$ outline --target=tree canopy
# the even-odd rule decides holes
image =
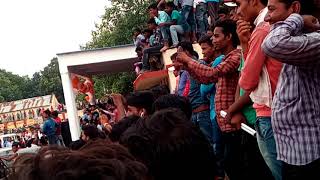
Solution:
[[[49,64],[42,71],[34,73],[32,79],[27,76],[21,77],[10,72],[6,72],[5,70],[0,70],[0,102],[5,102],[11,101],[39,96],[47,95],[54,93],[57,97],[60,102],[64,103],[63,91],[62,87],[58,63],[57,58],[53,58]]]

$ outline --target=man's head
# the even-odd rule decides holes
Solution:
[[[136,37],[140,34],[141,34],[141,29],[139,28],[135,28],[133,31],[133,36]]]
[[[82,129],[81,139],[86,142],[93,139],[97,139],[99,136],[99,132],[96,126],[92,125],[85,125],[87,126],[83,126]]]
[[[158,10],[157,5],[158,4],[154,3],[148,6],[148,10],[150,17],[153,17],[157,15],[158,14]]]
[[[234,48],[236,48],[239,44],[239,40],[238,36],[236,32],[236,25],[235,21],[231,20],[227,20],[223,21],[217,22],[216,26],[214,30],[214,34],[212,40],[214,41],[212,41],[215,47],[215,50],[217,50],[223,53],[225,50],[231,46]]]
[[[91,111],[92,111],[96,110],[96,106],[94,105],[89,105],[90,112]]]
[[[143,32],[143,33],[145,37],[145,38],[149,38],[153,32],[151,32],[153,31],[149,29],[145,29]]]
[[[265,21],[270,22],[268,23],[273,24],[279,21],[283,21],[293,13],[299,13],[300,11],[300,2],[295,0],[269,0],[268,3],[268,12],[265,18]]]
[[[179,48],[183,48],[181,49],[190,57],[194,57],[199,58],[199,56],[197,52],[195,52],[193,46],[191,42],[183,41],[184,42],[180,42],[178,45]]]
[[[227,19],[229,19],[230,14],[228,13],[230,13],[228,7],[224,6],[220,8],[218,12],[219,19],[217,20],[222,21],[223,21]]]
[[[43,118],[46,119],[50,117],[51,113],[49,109],[45,110],[42,114]]]
[[[169,14],[171,14],[174,9],[175,6],[173,2],[167,2],[165,5],[165,12]]]
[[[191,105],[190,101],[186,98],[185,97],[172,94],[168,94],[160,97],[155,101],[153,105],[155,112],[165,109],[172,108],[180,109],[186,115],[188,119],[191,119],[192,111]]]
[[[138,92],[133,92],[128,95],[127,95],[126,99],[127,103],[127,116],[129,116],[133,115],[138,116],[151,115],[152,113],[152,106],[154,99],[152,92],[148,91],[142,91]]]
[[[215,59],[217,53],[216,52],[214,47],[212,43],[211,36],[207,35],[205,35],[201,37],[198,42],[200,44],[202,51],[203,56],[205,61],[208,63],[209,63]]]
[[[53,110],[52,115],[53,118],[57,118],[59,113],[57,112],[59,111],[54,111]]]
[[[16,142],[15,141],[12,145],[12,149],[13,153],[16,153],[17,152],[19,148],[19,144]]]
[[[152,19],[149,19],[147,23],[148,29],[152,31],[156,29],[157,27],[157,25],[154,18],[150,18]]]
[[[267,6],[268,0],[236,0],[237,8],[237,15],[239,18],[251,23],[253,23],[258,15],[259,15],[260,11]]]
[[[141,47],[137,47],[135,50],[136,53],[139,58],[143,56],[143,49]],[[110,104],[105,104],[108,105]]]
[[[268,23],[273,24],[279,21],[283,21],[293,13],[299,13],[302,15],[312,15],[319,19],[320,18],[320,14],[319,7],[320,3],[316,0],[308,0],[304,1],[300,0],[269,0],[268,3],[268,12],[265,18],[265,21],[270,22]]]

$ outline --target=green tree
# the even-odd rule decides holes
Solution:
[[[45,67],[44,70],[41,71],[40,81],[38,81],[39,79],[39,75],[37,74],[34,75],[33,79],[35,83],[39,83],[39,88],[42,96],[43,95],[54,93],[56,96],[59,102],[64,103],[64,100],[63,89],[60,74],[58,61],[57,58],[53,58],[48,66]]]
[[[106,8],[105,13],[102,17],[101,23],[96,25],[96,30],[92,32],[92,40],[85,45],[82,49],[89,49],[107,47],[128,44],[132,44],[132,37],[133,29],[139,27],[144,28],[148,18],[147,8],[149,4],[154,1],[146,0],[112,0],[112,7]]]

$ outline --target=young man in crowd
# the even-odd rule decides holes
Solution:
[[[142,46],[142,43],[145,39],[144,35],[143,35],[141,30],[139,28],[135,28],[133,32],[133,41],[135,46],[138,47]]]
[[[57,143],[56,129],[57,125],[56,122],[51,118],[51,114],[50,110],[46,109],[42,114],[42,115],[44,122],[42,131],[46,136],[48,139],[50,145],[58,144]]]
[[[126,116],[133,116],[131,115],[142,117],[146,117],[151,115],[153,111],[152,109],[152,105],[154,101],[154,98],[153,94],[149,91],[142,91],[138,92],[133,92],[126,96],[126,100],[127,108]]]
[[[150,19],[151,18],[154,18],[155,21],[158,26],[159,26],[163,40],[164,47],[161,50],[160,48],[160,52],[163,52],[169,48],[170,30],[169,28],[172,24],[170,16],[164,11],[162,11],[158,10],[157,4],[152,4],[148,7]]]
[[[193,113],[191,119],[194,124],[198,126],[207,138],[209,142],[213,145],[213,138],[212,136],[213,134],[212,129],[213,131],[212,124],[210,118],[210,110],[209,101],[208,99],[201,96],[200,89],[200,82],[194,78],[190,76],[190,89],[188,97],[190,101],[192,107],[192,111]],[[186,53],[188,56],[196,61],[198,59],[198,55],[197,52],[195,52],[193,48],[192,43],[188,42],[180,42],[179,45],[179,49]],[[199,63],[204,63],[201,59]]]
[[[156,53],[160,53],[160,50],[163,46],[162,37],[160,29],[158,27],[157,23],[156,23],[154,18],[152,18],[147,22],[148,28],[149,30],[153,31],[153,34],[150,36],[149,41],[149,46],[151,47],[147,47],[143,50],[142,67],[142,72],[151,70],[150,69],[150,65],[149,60],[150,55]]]
[[[53,111],[52,114],[52,118],[55,120],[56,124],[56,131],[57,141],[58,145],[65,146],[64,143],[63,138],[61,134],[61,124],[62,122],[59,116],[57,115],[59,114],[58,111]]]
[[[12,147],[12,150],[13,154],[8,157],[0,157],[0,159],[10,162],[12,161],[16,161],[15,160],[18,156],[17,150],[18,152],[19,148],[19,144],[16,142],[14,142],[11,147]]]
[[[239,44],[239,40],[236,31],[236,24],[233,20],[228,20],[217,23],[217,24],[214,30],[213,43],[217,51],[219,51],[226,56],[222,61],[221,64],[214,68],[206,66],[194,61],[184,52],[178,52],[177,58],[179,62],[183,63],[190,74],[192,76],[202,83],[216,83],[215,107],[217,114],[217,121],[222,132],[222,139],[225,157],[224,156],[225,169],[227,174],[230,179],[242,179],[244,172],[239,169],[244,165],[241,159],[241,137],[240,124],[245,118],[240,114],[235,115],[229,123],[220,114],[220,110],[227,110],[230,105],[234,102],[237,84],[239,78],[239,74],[237,70],[240,64],[241,52],[240,50],[236,49]]]
[[[175,68],[174,73],[177,79],[177,83],[176,92],[177,95],[182,96],[188,97],[190,89],[190,77],[189,73],[185,70],[183,70],[181,65],[178,63],[176,63],[176,59],[177,53],[176,53],[171,56],[171,59],[174,65],[173,67]]]
[[[95,140],[99,138],[99,132],[98,128],[94,125],[86,125],[82,127],[82,131],[81,138],[84,142],[88,142],[90,140]]]
[[[208,98],[209,96],[210,106],[210,119],[212,123],[213,141],[213,146],[216,158],[216,162],[217,174],[218,177],[223,177],[224,175],[224,170],[222,166],[223,158],[222,146],[221,139],[221,131],[217,123],[216,117],[215,106],[215,102],[214,102],[216,90],[215,85],[214,83],[210,84],[201,84],[200,89],[201,96],[204,98]],[[199,40],[198,43],[200,44],[202,51],[205,63],[210,67],[216,67],[221,63],[224,56],[222,55],[217,51],[215,49],[212,43],[211,36],[207,35],[203,35]]]
[[[297,180],[300,179],[320,179],[320,113],[319,109],[320,101],[320,41],[319,24],[320,12],[319,1],[279,0],[268,0],[268,7],[269,10],[265,20],[273,25],[271,31],[262,45],[263,51],[269,56],[275,58],[284,64],[273,103],[272,126],[274,131],[277,148],[278,159],[283,162],[283,179]],[[298,15],[301,14],[310,14],[317,17]]]
[[[244,56],[244,66],[241,72],[241,76],[239,81],[239,85],[246,93],[250,94],[250,97],[254,103],[253,106],[255,109],[257,118],[255,124],[255,128],[257,132],[257,141],[262,155],[266,163],[270,169],[275,179],[280,180],[282,179],[282,163],[277,158],[276,146],[271,123],[271,107],[273,96],[277,86],[278,80],[283,64],[265,55],[262,51],[261,46],[265,38],[269,32],[270,27],[269,23],[263,21],[267,11],[267,0],[256,0],[252,1],[242,0],[235,0],[238,6],[237,11],[237,15],[240,20],[238,20],[238,26],[237,30]],[[251,33],[253,24],[255,27]]]
[[[183,21],[182,17],[179,11],[175,10],[175,6],[173,2],[169,2],[165,4],[165,10],[171,17],[171,22],[167,23],[168,24],[170,28],[170,32],[173,44],[172,47],[177,47],[178,43],[179,43],[179,39],[178,35],[182,35],[187,31],[188,27],[188,25],[184,22]],[[167,50],[169,48],[167,47],[165,48],[161,49],[163,50]]]

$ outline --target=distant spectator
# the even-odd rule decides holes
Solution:
[[[94,125],[85,125],[87,126],[83,126],[82,129],[81,139],[86,142],[88,142],[90,140],[95,140],[99,138],[99,132],[98,128]]]
[[[45,121],[43,125],[43,132],[47,137],[50,145],[57,144],[57,140],[56,131],[57,125],[55,121],[49,116],[51,116],[51,112],[47,109],[42,114],[43,118]]]
[[[154,18],[152,18],[147,22],[148,28],[148,29],[153,31],[153,34],[150,36],[149,41],[150,47],[148,47],[143,50],[143,57],[142,61],[143,63],[142,68],[142,72],[149,71],[151,67],[149,61],[150,54],[151,55],[156,53],[160,53],[160,50],[163,46],[162,37],[161,32]]]
[[[163,38],[164,47],[159,51],[162,52],[167,49],[169,48],[169,42],[170,34],[169,36],[170,31],[168,26],[167,25],[171,20],[169,15],[164,11],[162,11],[158,10],[157,4],[151,4],[148,8],[149,13],[150,17],[150,18],[154,18],[154,19],[156,23],[159,27]]]
[[[127,95],[126,99],[127,103],[127,116],[129,116],[133,115],[142,117],[151,115],[152,113],[152,105],[154,101],[154,97],[151,91],[141,91],[139,92],[133,92],[128,95]]]
[[[0,157],[0,159],[7,161],[15,161],[15,160],[18,156],[17,150],[18,152],[19,148],[19,144],[16,142],[12,144],[12,150],[13,154],[8,157]]]
[[[58,145],[65,146],[62,135],[61,134],[61,124],[62,122],[59,116],[58,115],[58,111],[53,111],[52,114],[52,116],[56,123],[56,133],[57,137]]]
[[[142,44],[142,43],[145,39],[144,35],[143,35],[141,30],[139,28],[135,28],[133,32],[133,40],[136,47],[140,47]]]

